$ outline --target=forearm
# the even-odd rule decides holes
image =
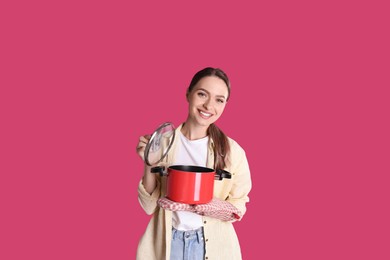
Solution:
[[[154,213],[157,207],[157,200],[159,199],[160,195],[160,183],[158,179],[159,179],[155,174],[150,172],[151,167],[149,167],[145,166],[145,170],[144,175],[141,180],[139,184],[138,191],[138,195],[139,201],[142,207],[145,211],[149,215]]]
[[[151,173],[151,169],[152,167],[145,164],[144,170],[144,174],[142,179],[142,183],[146,191],[150,194],[152,194],[155,189],[157,185],[156,177],[155,173]]]

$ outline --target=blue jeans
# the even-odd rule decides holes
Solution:
[[[205,248],[203,231],[203,227],[196,230],[186,231],[175,230],[177,229],[173,228],[172,229],[171,253],[170,260],[203,260],[205,253]]]

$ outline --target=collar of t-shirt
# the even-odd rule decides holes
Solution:
[[[203,138],[195,140],[188,140],[180,131],[179,138],[180,140],[178,144],[178,152],[176,156],[174,164],[179,165],[192,165],[205,167],[207,162],[207,158],[208,144],[209,137],[207,136]]]

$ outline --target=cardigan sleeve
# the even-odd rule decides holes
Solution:
[[[156,181],[156,187],[154,191],[150,194],[146,191],[143,184],[142,183],[142,178],[141,180],[138,187],[138,199],[142,208],[143,208],[145,212],[149,215],[153,214],[158,206],[157,203],[158,198],[159,200],[160,194],[160,188],[161,184],[159,178],[157,178]]]
[[[232,178],[233,183],[227,199],[228,203],[229,202],[233,205],[240,210],[241,214],[242,214],[240,220],[246,211],[246,203],[250,201],[248,195],[252,187],[249,165],[246,156],[245,152],[236,142],[234,147],[233,147],[231,160],[232,164],[231,170],[233,175]]]

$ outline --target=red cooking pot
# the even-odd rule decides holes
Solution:
[[[174,165],[167,168],[163,166],[152,167],[151,171],[167,177],[167,190],[166,197],[173,201],[189,204],[200,204],[207,203],[212,200],[214,188],[214,180],[220,181],[224,178],[231,178],[231,174],[229,172],[222,170],[215,171],[214,169],[198,166]],[[175,135],[175,129],[171,123],[167,122],[159,126],[157,130],[153,134],[146,147],[144,157],[146,163],[150,166],[155,165],[161,161],[167,154],[173,142]]]
[[[169,167],[168,168],[168,172],[165,171],[165,167],[157,166],[159,167],[153,167],[151,171],[155,173],[160,173],[161,176],[167,176],[167,190],[166,197],[173,201],[189,204],[200,204],[207,203],[212,200],[214,188],[214,180],[221,180],[224,178],[231,178],[231,174],[229,172],[222,170],[215,171],[209,168],[196,166],[174,165]]]

